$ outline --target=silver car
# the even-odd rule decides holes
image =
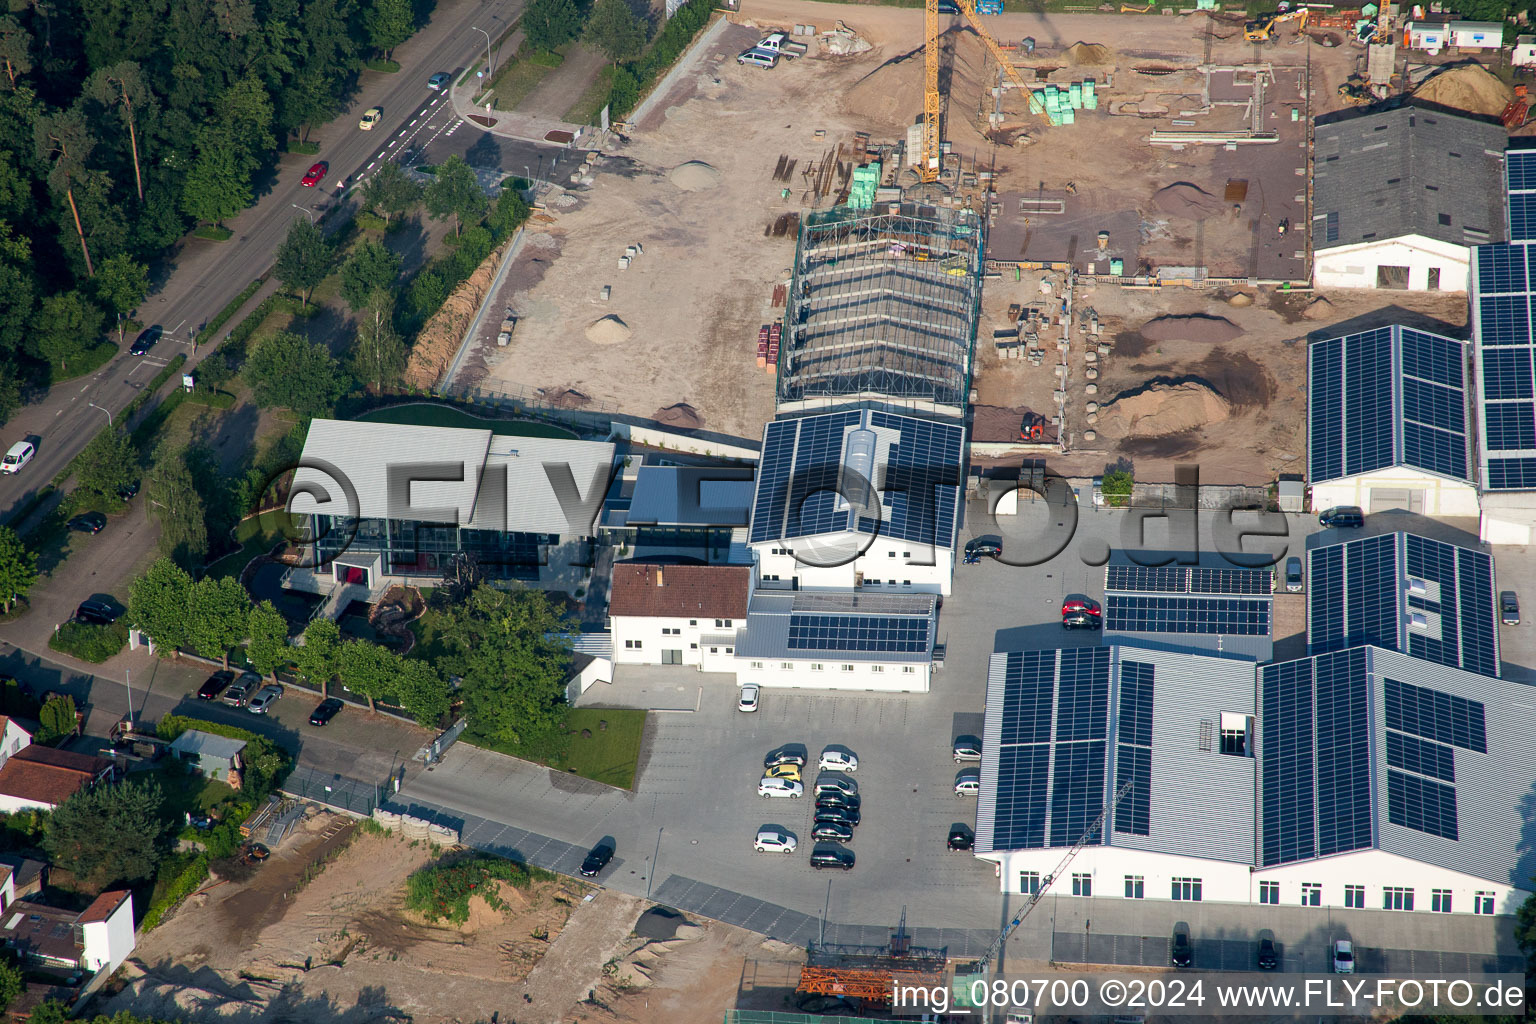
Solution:
[[[272,704],[276,702],[283,694],[283,687],[273,684],[269,684],[261,689],[248,703],[247,710],[252,713],[261,714],[266,713]]]

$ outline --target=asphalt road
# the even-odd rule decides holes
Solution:
[[[337,185],[354,181],[384,154],[394,160],[406,146],[418,146],[435,161],[456,150],[464,155],[479,146],[486,159],[503,160],[508,173],[539,162],[541,148],[492,137],[454,117],[443,94],[427,91],[426,79],[436,71],[460,72],[485,51],[485,37],[471,28],[478,25],[496,38],[523,8],[525,0],[441,0],[430,23],[394,53],[403,70],[394,75],[364,73],[353,104],[334,121],[311,134],[321,145],[318,156],[290,154],[280,158],[271,182],[257,204],[226,224],[235,234],[227,243],[213,243],[188,237],[160,270],[165,280],[138,312],[139,321],[162,324],[166,334],[145,358],[121,354],[92,375],[57,386],[42,402],[25,407],[3,430],[1,449],[24,437],[38,444],[37,455],[21,473],[0,478],[0,522],[5,520],[53,479],[111,416],[116,416],[178,352],[187,353],[190,370],[213,346],[192,347],[192,331],[215,315],[268,267],[293,217],[317,213],[336,201]],[[316,188],[303,188],[298,180],[317,159],[329,162],[327,178]],[[356,128],[363,109],[381,106],[384,121],[369,133]],[[544,150],[551,164],[555,149]]]

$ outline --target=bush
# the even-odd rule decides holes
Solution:
[[[1113,507],[1122,507],[1128,503],[1131,494],[1134,481],[1131,473],[1125,470],[1113,470],[1105,473],[1102,478],[1100,489],[1106,504]]]
[[[387,60],[381,57],[376,57],[372,60],[364,60],[362,65],[370,71],[380,71],[387,75],[391,75],[400,70],[400,65],[399,61]]]
[[[199,388],[185,395],[185,401],[219,410],[226,410],[232,408],[236,402],[236,395],[225,391],[207,391]]]
[[[239,310],[260,288],[263,282],[262,278],[257,278],[229,303],[205,325],[200,333],[205,334],[211,334],[215,332],[231,319]]]
[[[609,102],[611,118],[621,119],[629,114],[638,103],[644,90],[664,71],[678,59],[709,21],[714,9],[712,0],[686,0],[666,23],[649,49],[636,60],[619,66],[611,80]]]
[[[129,640],[127,626],[119,622],[108,625],[90,625],[77,622],[70,622],[63,625],[48,641],[48,646],[52,649],[95,664],[103,663],[121,650]]]
[[[506,906],[496,894],[495,881],[503,881],[517,888],[526,888],[532,880],[555,877],[546,872],[494,856],[475,854],[450,860],[444,859],[415,871],[407,880],[406,907],[433,921],[444,919],[457,924],[467,922],[470,898],[480,896],[492,909],[501,910]]]
[[[193,236],[206,240],[225,242],[232,237],[232,231],[228,228],[212,225],[200,225],[193,232]]]
[[[358,211],[353,218],[353,222],[360,231],[385,231],[390,225],[381,217],[368,211]]]
[[[143,932],[148,932],[158,925],[167,913],[197,890],[209,876],[209,856],[205,853],[196,855],[189,863],[179,861],[168,861],[162,865],[161,876],[157,879],[154,896],[140,926]],[[168,877],[168,869],[173,869],[182,863],[186,863],[179,872]]]

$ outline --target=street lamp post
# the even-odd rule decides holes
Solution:
[[[493,71],[491,53],[491,39],[489,31],[472,26],[472,30],[479,32],[486,36],[487,45],[486,50],[487,59],[486,64],[486,72],[487,86]]]
[[[308,215],[308,216],[313,227],[314,221],[314,213],[307,208],[294,203],[289,204],[294,208],[300,210]]]
[[[103,412],[107,415],[109,422],[109,429],[113,429],[113,420],[112,413],[108,410],[92,402],[88,402],[88,406],[89,406]]]

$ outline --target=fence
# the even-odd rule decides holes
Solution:
[[[369,816],[393,789],[393,776],[375,784],[331,773],[325,773],[305,768],[296,768],[282,784],[282,792],[295,798],[316,802],[360,816]]]
[[[1197,487],[1172,483],[1135,483],[1126,506],[1136,508],[1176,509],[1193,507],[1203,510],[1218,510],[1229,509],[1278,511],[1278,506],[1268,487],[1264,486],[1202,484]]]
[[[437,737],[428,748],[426,762],[429,766],[440,761],[443,755],[458,739],[465,729],[467,724],[467,719],[461,718],[448,729]]]
[[[567,397],[567,403],[581,402],[580,408],[557,402],[555,397],[542,390],[506,384],[491,388],[476,384],[450,384],[427,396],[453,400],[465,400],[475,404],[491,406],[499,411],[546,419],[559,425],[606,430],[608,422],[617,410],[607,402]]]

